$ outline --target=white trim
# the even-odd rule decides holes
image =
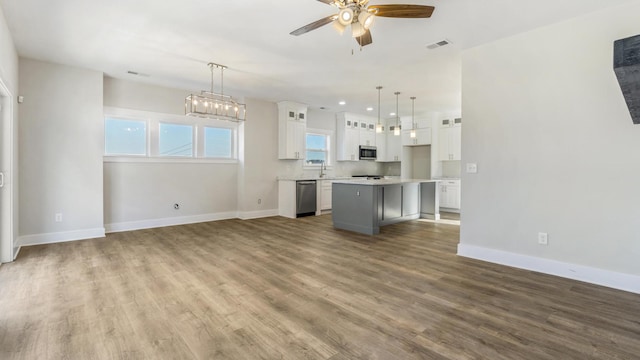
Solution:
[[[103,155],[103,162],[108,163],[178,163],[185,164],[183,163],[198,164],[236,164],[240,161],[236,159],[224,159],[202,158],[194,158],[190,157],[178,158],[136,156],[125,156]]]
[[[3,78],[0,78],[0,110],[3,114],[0,114],[0,136],[3,136],[0,140],[0,153],[2,157],[0,164],[4,169],[0,166],[0,170],[3,174],[3,188],[0,189],[3,193],[0,204],[0,262],[10,262],[13,258],[15,236],[14,221],[15,192],[17,188],[14,184],[16,165],[14,162],[14,141],[16,129],[15,130],[14,107],[14,96],[6,85]]]
[[[18,239],[19,246],[28,246],[72,241],[106,237],[105,236],[105,228],[97,228],[93,229],[88,229],[51,233],[36,234],[21,236]]]
[[[498,264],[534,271],[585,282],[604,286],[630,292],[640,294],[640,276],[622,273],[580,265],[568,263],[493,249],[459,243],[457,255]]]
[[[237,217],[243,220],[244,220],[260,218],[276,216],[278,216],[278,209],[271,209],[269,210],[261,210],[257,211],[239,212]]]
[[[21,249],[21,246],[18,246],[17,250],[14,255],[13,260],[14,260],[14,262],[17,257]]]
[[[110,233],[145,229],[179,225],[213,221],[219,220],[232,219],[237,217],[237,212],[224,212],[222,213],[214,213],[198,215],[166,218],[152,219],[135,221],[105,224],[106,233]]]

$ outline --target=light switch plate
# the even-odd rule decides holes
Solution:
[[[469,173],[477,173],[477,163],[467,163],[466,166],[466,172]]]

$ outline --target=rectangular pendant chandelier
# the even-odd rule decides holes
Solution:
[[[246,104],[239,103],[229,95],[224,95],[224,83],[223,72],[227,67],[223,65],[212,63],[207,64],[211,71],[211,91],[202,90],[200,94],[194,94],[188,95],[185,99],[185,115],[214,119],[233,121],[245,121],[246,113]],[[221,69],[221,93],[214,92],[213,85],[213,75],[214,69]]]

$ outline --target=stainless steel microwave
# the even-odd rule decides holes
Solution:
[[[362,160],[376,160],[377,156],[377,148],[374,146],[359,146],[359,159]]]

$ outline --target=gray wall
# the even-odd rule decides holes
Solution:
[[[83,69],[21,58],[19,72],[20,94],[24,96],[24,103],[20,105],[19,157],[20,185],[20,221],[19,232],[21,236],[71,232],[84,232],[91,234],[103,233],[103,178],[102,174],[103,130],[102,120],[103,78],[102,73]],[[63,222],[55,222],[55,213],[63,213]]]
[[[640,275],[640,244],[638,180],[640,176],[640,126],[633,125],[612,68],[613,41],[640,33],[637,15],[640,11],[640,4],[636,3],[612,8],[477,47],[464,52],[462,65],[463,81],[463,163],[478,163],[478,174],[462,174],[462,211],[461,244],[502,251],[504,255],[515,254],[579,265],[625,274]],[[537,232],[548,232],[548,246],[537,245]]]
[[[104,173],[105,225],[108,231],[123,229],[156,226],[165,224],[208,220],[218,218],[235,217],[238,206],[237,200],[238,186],[238,164],[219,163],[161,162],[104,162]],[[105,77],[104,84],[104,106],[115,107],[169,114],[184,115],[184,98],[190,91],[150,85]],[[180,204],[180,211],[173,208],[174,202]],[[181,218],[177,220],[166,220],[172,218]]]

